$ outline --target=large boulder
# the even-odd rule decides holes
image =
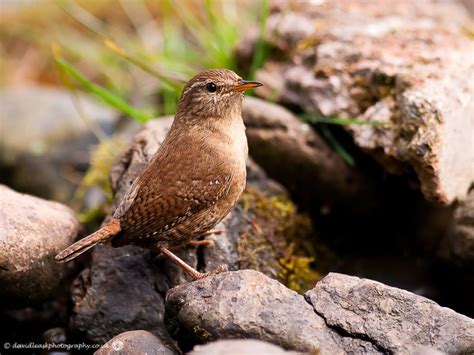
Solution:
[[[386,126],[375,125],[353,126],[346,128],[358,146],[369,153],[389,172],[404,175],[419,183],[422,192],[428,199],[446,204],[465,198],[474,178],[474,149],[472,145],[472,133],[474,129],[474,82],[471,75],[474,70],[473,41],[459,29],[468,22],[468,17],[460,2],[439,2],[432,1],[412,2],[391,0],[382,7],[376,2],[355,2],[344,0],[330,3],[320,2],[295,7],[291,13],[277,12],[269,17],[265,34],[267,44],[278,54],[268,60],[256,77],[266,85],[256,91],[261,95],[310,113],[383,122]],[[252,46],[257,40],[249,38],[249,42],[238,47],[244,49]],[[252,51],[240,50],[241,62]],[[310,30],[301,31],[301,23],[307,23]]]
[[[336,329],[347,336],[366,339],[386,353],[411,354],[418,352],[422,354],[424,349],[432,349],[450,354],[469,354],[474,352],[474,320],[443,307],[430,300],[401,289],[390,287],[375,281],[339,274],[331,273],[318,283],[316,287],[305,294],[306,299],[312,304],[316,313],[323,317],[329,328]]]
[[[62,204],[19,193],[0,184],[0,298],[2,305],[19,306],[26,306],[41,302],[53,295],[64,275],[64,265],[60,265],[55,262],[54,257],[57,253],[73,242],[78,232],[79,225],[72,210]]]
[[[42,197],[64,202],[70,201],[80,181],[80,177],[88,168],[90,145],[99,142],[96,135],[109,134],[116,125],[119,117],[115,111],[84,94],[77,94],[77,102],[81,111],[75,105],[74,97],[69,91],[43,86],[20,86],[0,89],[0,120],[2,124],[2,139],[0,143],[0,180],[15,189]]]
[[[173,288],[167,296],[166,314],[173,336],[191,341],[206,342],[219,339],[242,338],[255,338],[281,346],[286,349],[302,351],[318,350],[323,354],[337,354],[346,352],[365,353],[378,353],[377,348],[365,340],[346,337],[328,327],[322,317],[318,315],[302,296],[260,273],[252,270],[243,270],[224,273]]]
[[[472,353],[474,349],[474,320],[439,305],[432,301],[404,290],[388,286],[378,282],[346,275],[331,273],[318,283],[316,287],[302,296],[288,289],[281,284],[253,270],[242,270],[221,274],[173,288],[167,296],[166,315],[170,332],[183,342],[206,342],[223,339],[253,338],[266,341],[290,350],[307,351],[319,350],[321,354],[370,353],[425,354],[457,353]]]

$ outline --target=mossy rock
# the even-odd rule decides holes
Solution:
[[[323,277],[317,270],[318,250],[314,247],[315,235],[311,221],[308,216],[298,213],[295,204],[285,196],[268,196],[252,187],[247,187],[239,202],[243,208],[245,215],[244,219],[249,223],[242,223],[238,244],[239,260],[241,269],[251,268],[260,271],[273,278],[277,279],[290,288],[298,292],[303,292],[313,287],[316,282]]]

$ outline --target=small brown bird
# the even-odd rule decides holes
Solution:
[[[209,275],[197,271],[172,253],[170,249],[183,246],[203,235],[221,221],[235,205],[244,189],[246,180],[246,161],[248,150],[244,124],[241,115],[243,92],[247,89],[258,87],[261,83],[253,81],[243,81],[233,70],[206,70],[197,75],[188,82],[181,95],[173,124],[161,146],[141,173],[135,180],[109,222],[96,232],[66,248],[55,257],[58,262],[67,262],[98,244],[111,241],[113,246],[121,246],[131,244],[157,250],[179,265],[195,279],[200,279]]]

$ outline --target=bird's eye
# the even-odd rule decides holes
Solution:
[[[217,88],[216,84],[212,83],[214,82],[210,82],[208,83],[207,83],[206,87],[208,91],[212,93],[215,92],[216,92]]]

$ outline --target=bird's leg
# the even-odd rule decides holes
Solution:
[[[180,258],[173,253],[171,251],[164,247],[160,247],[159,249],[161,253],[162,253],[168,257],[171,261],[175,263],[182,268],[195,280],[203,279],[204,278],[211,275],[217,274],[221,272],[225,271],[225,267],[221,266],[218,266],[214,271],[206,273],[202,273],[196,270],[190,266]]]

